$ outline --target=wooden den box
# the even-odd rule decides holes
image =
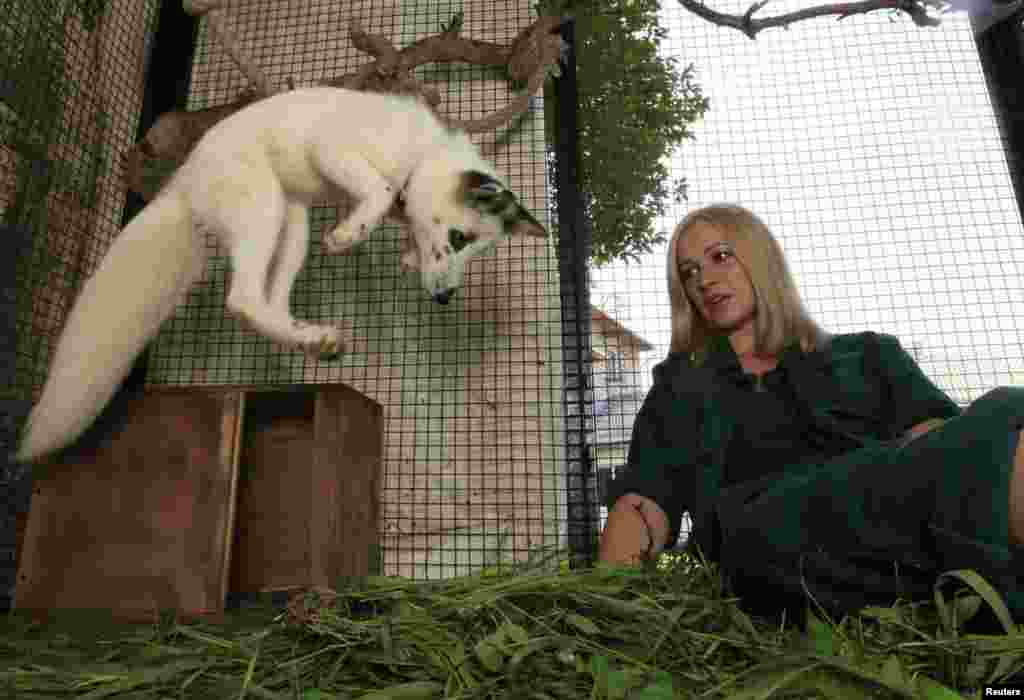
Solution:
[[[253,592],[312,586],[334,586],[341,577],[372,574],[378,539],[379,495],[383,446],[383,423],[380,405],[344,385],[314,385],[280,390],[234,387],[210,389],[153,388],[122,401],[120,421],[86,448],[74,450],[56,460],[36,479],[22,547],[13,607],[39,614],[70,609],[106,610],[125,621],[151,621],[159,611],[174,610],[186,617],[220,617],[228,592]]]
[[[316,391],[251,392],[246,395],[232,571],[231,592],[259,592],[311,586],[334,587],[340,579],[375,574],[379,538],[378,527],[383,448],[383,417],[380,405],[349,387],[331,384]]]

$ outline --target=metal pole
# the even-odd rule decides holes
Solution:
[[[1021,11],[985,27],[988,16],[972,12],[970,16],[975,35],[975,41],[1002,137],[1005,155],[1020,214],[1024,218],[1024,81],[1021,70],[1024,65],[1024,30],[1021,23]]]
[[[597,502],[592,496],[596,486],[588,442],[588,407],[591,403],[588,377],[590,368],[590,310],[588,264],[591,248],[591,233],[585,214],[578,176],[579,151],[578,144],[575,22],[569,19],[560,26],[561,38],[569,45],[564,70],[554,87],[557,98],[556,170],[560,287],[562,322],[564,394],[566,422],[568,537],[573,567],[589,562],[593,555],[597,518]]]

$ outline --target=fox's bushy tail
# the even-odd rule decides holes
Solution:
[[[137,356],[155,335],[205,269],[207,254],[200,236],[194,231],[192,216],[185,195],[169,187],[132,219],[115,240],[93,275],[86,281],[68,316],[51,362],[49,374],[40,398],[28,418],[15,459],[24,462],[33,461],[71,444],[93,422],[129,372]]]

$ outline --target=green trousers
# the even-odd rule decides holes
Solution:
[[[896,598],[913,599],[930,598],[937,575],[953,569],[975,569],[1002,595],[1017,622],[1024,622],[1024,579],[1008,537],[1009,482],[1019,435],[1024,423],[1024,388],[1001,387],[985,394],[955,418],[904,446],[878,444],[848,452],[825,463],[800,465],[782,474],[725,488],[716,509],[721,536],[721,565],[741,597],[756,596],[762,605],[810,594],[831,613],[846,614],[868,604],[892,604]]]

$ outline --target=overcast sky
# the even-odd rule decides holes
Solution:
[[[691,62],[711,106],[695,135],[671,160],[671,169],[688,177],[690,198],[658,226],[668,232],[689,208],[720,201],[740,202],[762,216],[781,240],[807,304],[826,328],[838,333],[870,329],[897,335],[906,346],[920,347],[924,370],[958,400],[969,401],[994,385],[1024,385],[1024,237],[992,110],[967,17],[953,15],[938,29],[918,28],[905,18],[880,13],[843,20],[818,19],[760,33],[754,42],[736,30],[714,26],[666,0],[664,17],[671,34],[662,49],[685,65]],[[656,345],[647,364],[663,359],[668,347],[669,315],[664,276],[664,248],[640,265],[617,265],[593,272],[592,300]],[[749,3],[708,0],[719,11],[742,13]],[[811,3],[775,2],[764,8],[773,15]]]

